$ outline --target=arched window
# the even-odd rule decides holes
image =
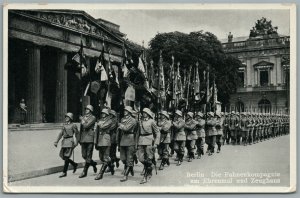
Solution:
[[[267,113],[271,112],[271,102],[268,100],[264,98],[265,99],[261,99],[258,103],[258,107],[260,112],[263,113]]]

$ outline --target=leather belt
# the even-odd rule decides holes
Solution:
[[[153,135],[151,133],[149,134],[140,134],[140,136],[146,136]]]

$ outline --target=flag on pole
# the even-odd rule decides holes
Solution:
[[[199,63],[197,61],[196,65],[196,69],[195,76],[196,74],[194,85],[194,93],[195,99],[196,101],[200,100],[200,79],[199,75],[198,70]]]
[[[210,98],[210,94],[209,81],[209,65],[207,68],[207,77],[206,75],[207,85],[206,83],[207,87],[206,85],[207,93],[207,95],[206,93],[207,97],[206,103],[209,103]]]
[[[102,49],[101,53],[98,58],[97,61],[95,69],[95,72],[98,74],[100,74],[100,81],[107,81],[108,79],[108,78],[105,68],[104,50],[105,49],[104,42],[103,42],[102,47]]]

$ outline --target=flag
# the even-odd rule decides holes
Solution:
[[[198,67],[199,63],[197,61],[196,66],[196,71],[195,73],[196,77],[195,75],[194,89],[194,93],[195,99],[196,101],[200,100],[200,80],[198,71]]]
[[[109,108],[111,108],[111,104],[112,96],[110,91],[108,87],[107,95],[106,93],[106,99],[105,100],[107,105],[105,105]]]
[[[77,63],[78,63],[78,67],[81,68],[81,72],[80,77],[85,77],[88,73],[88,69],[87,71],[85,56],[84,58],[83,43],[81,39],[81,43],[79,51],[76,53],[72,59],[74,61]]]
[[[125,92],[125,100],[131,101],[135,101],[135,89],[134,88],[130,83]]]
[[[165,85],[164,70],[162,56],[160,53],[159,66],[160,75],[159,78],[159,86],[160,96],[163,98],[165,98]]]
[[[107,73],[106,72],[105,68],[104,64],[105,65],[104,53],[104,49],[105,47],[103,42],[102,47],[103,45],[101,53],[98,58],[97,61],[95,68],[95,72],[98,74],[100,74],[100,81],[107,81],[108,79]]]
[[[207,91],[207,95],[206,93],[207,97],[206,103],[208,103],[210,99],[210,95],[209,80],[209,65],[207,68],[207,74],[206,72],[207,76],[206,78],[207,82],[206,87]]]
[[[127,52],[127,48],[126,50],[125,45],[123,42],[123,52],[122,67],[123,77],[127,78],[126,77],[128,76],[128,71],[129,73],[127,66],[129,64],[128,59]]]

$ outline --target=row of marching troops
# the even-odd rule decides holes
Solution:
[[[92,166],[95,173],[97,173],[97,163],[92,159],[94,148],[98,151],[100,161],[102,165],[100,170],[94,180],[101,180],[105,172],[110,172],[113,176],[115,172],[115,167],[119,167],[119,161],[121,160],[124,165],[123,176],[119,181],[123,182],[127,181],[129,174],[134,176],[134,165],[139,162],[143,164],[144,168],[141,174],[143,178],[140,183],[143,184],[150,180],[154,167],[156,171],[156,161],[155,156],[157,148],[160,161],[159,170],[163,170],[165,165],[170,165],[170,157],[176,152],[177,166],[180,166],[184,158],[187,148],[187,161],[190,162],[197,156],[199,160],[204,153],[204,143],[208,145],[206,153],[210,156],[215,152],[215,145],[217,145],[217,153],[221,152],[221,147],[225,142],[235,144],[244,143],[244,145],[255,143],[271,137],[275,137],[283,134],[287,134],[289,130],[289,117],[286,115],[271,115],[255,113],[221,113],[208,112],[206,115],[200,112],[195,113],[187,112],[185,116],[180,110],[176,110],[173,115],[163,110],[156,115],[149,109],[144,107],[142,113],[138,113],[130,106],[124,107],[124,116],[119,123],[117,112],[108,108],[104,108],[98,121],[93,114],[93,106],[87,105],[85,109],[85,114],[81,119],[79,131],[73,120],[73,114],[68,112],[65,116],[65,123],[54,144],[56,147],[60,139],[62,139],[62,147],[60,151],[60,156],[65,162],[63,172],[59,177],[66,177],[69,164],[71,163],[73,167],[73,174],[76,170],[78,165],[71,158],[74,149],[78,143],[81,145],[81,151],[85,164],[82,172],[79,178],[86,177],[90,166]],[[120,152],[120,159],[117,156],[118,149]],[[154,118],[158,118],[157,122]]]

